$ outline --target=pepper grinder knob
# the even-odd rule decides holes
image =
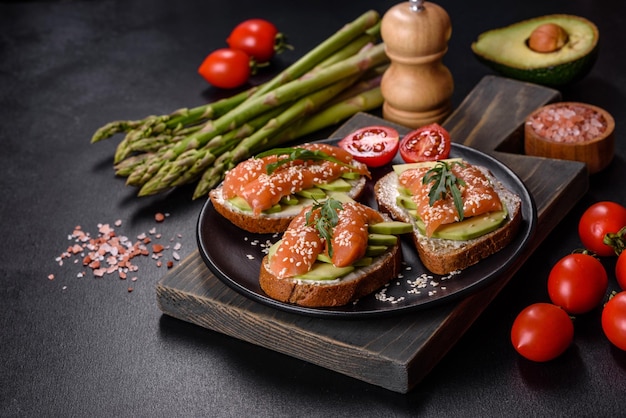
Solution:
[[[415,128],[431,123],[443,121],[451,111],[451,98],[454,87],[453,78],[448,68],[441,62],[447,50],[451,32],[450,18],[445,10],[436,4],[420,0],[412,0],[395,5],[384,14],[381,24],[381,34],[390,63],[381,80],[381,92],[384,98],[383,109],[383,117],[388,120],[408,127]]]

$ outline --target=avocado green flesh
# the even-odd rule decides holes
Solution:
[[[375,234],[398,235],[412,233],[413,229],[412,224],[398,221],[386,221],[368,226],[368,232]]]
[[[549,15],[516,23],[506,27],[495,29],[482,33],[471,46],[474,53],[478,60],[498,72],[508,77],[550,86],[558,86],[568,84],[583,77],[590,71],[597,57],[599,35],[597,28],[594,24],[586,19],[569,15]],[[534,29],[544,23],[554,23],[562,27],[568,33],[568,40],[564,47],[556,51],[544,53],[534,51],[528,47],[527,41]]]
[[[295,279],[304,280],[320,281],[321,280],[334,280],[344,276],[355,270],[355,266],[339,267],[329,263],[320,262],[322,263],[314,263],[311,269],[307,272],[301,275],[295,277]]]
[[[398,164],[393,165],[392,167],[395,173],[399,176],[404,172],[411,169],[422,168],[433,168],[436,164],[440,162],[444,162],[448,164],[459,163],[463,162],[463,158],[450,158],[434,161],[429,161],[412,163]]]
[[[440,226],[433,234],[432,238],[450,239],[448,240],[464,241],[480,237],[497,229],[505,223],[507,219],[507,210],[492,212],[468,218],[462,221]],[[425,224],[419,219],[417,223],[418,228],[422,234],[425,234]]]
[[[504,203],[502,203],[503,210],[491,212],[467,218],[462,221],[440,226],[433,234],[433,238],[447,239],[458,241],[464,241],[480,237],[497,229],[505,223],[508,216],[508,212]],[[419,217],[415,204],[409,197],[401,194],[397,200],[398,204],[404,207],[416,220],[416,226],[421,233],[425,235],[425,224]]]
[[[370,233],[368,237],[368,244],[373,245],[392,246],[397,244],[398,238],[394,235],[384,234]]]
[[[327,193],[323,190],[319,188],[315,187],[312,188],[303,190],[295,193],[296,196],[304,197],[310,199],[320,200],[325,198]]]
[[[319,185],[318,188],[324,190],[335,191],[348,192],[351,190],[352,186],[349,182],[343,179],[339,178],[339,179],[329,183]]]

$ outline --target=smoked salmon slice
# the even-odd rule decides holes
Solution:
[[[399,183],[412,194],[412,199],[416,203],[418,214],[425,225],[427,237],[432,236],[439,226],[459,221],[460,217],[455,207],[453,199],[449,194],[443,199],[436,200],[431,207],[429,200],[429,195],[431,184],[423,184],[423,179],[430,167],[421,167],[404,171],[399,178]],[[465,185],[460,187],[463,204],[464,217],[470,217],[494,211],[502,210],[502,203],[491,182],[479,168],[464,161],[463,165],[457,164],[452,164],[452,171],[455,176],[464,181]]]
[[[226,199],[234,198],[244,185],[254,180],[267,171],[267,166],[272,163],[276,162],[277,156],[273,155],[262,158],[250,158],[240,163],[226,173],[223,183],[223,192]]]
[[[312,210],[308,223],[306,213],[311,211],[311,207],[303,209],[300,214],[293,219],[276,251],[269,261],[269,271],[280,278],[289,278],[308,272],[320,253],[328,253],[328,247],[325,239],[320,234],[315,225],[316,220],[322,215],[320,209]],[[338,267],[344,267],[349,266],[364,256],[368,245],[368,226],[385,220],[381,214],[373,209],[355,202],[342,203],[342,208],[337,211],[338,220],[332,231],[331,245],[333,250],[331,258],[334,265]]]
[[[345,203],[342,210],[338,211],[338,222],[333,231],[332,244],[332,261],[335,266],[342,267],[349,266],[364,256],[367,248],[369,234],[368,229],[368,225],[379,223],[384,220],[381,214],[373,209],[363,205],[351,203]]]
[[[319,150],[341,162],[341,163],[325,160],[295,160],[280,166],[271,173],[267,174],[267,166],[282,157],[274,155],[258,158],[251,158],[241,163],[227,173],[223,184],[224,196],[228,199],[239,196],[246,200],[256,216],[279,202],[281,198],[312,187],[335,180],[348,172],[356,172],[362,175],[370,176],[367,166],[354,160],[348,152],[338,147],[322,143],[310,143],[298,147],[314,151]]]
[[[320,217],[320,209],[313,211],[309,217],[308,223],[306,213],[312,209],[310,208],[305,208],[291,221],[290,225],[283,235],[282,240],[273,256],[269,259],[269,271],[279,278],[293,277],[305,273],[310,270],[317,257],[324,249],[324,241],[320,236],[315,225],[315,221]]]

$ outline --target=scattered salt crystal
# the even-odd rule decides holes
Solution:
[[[91,270],[94,277],[100,278],[106,275],[117,273],[120,279],[125,280],[129,272],[137,272],[140,268],[130,260],[137,256],[150,256],[157,260],[157,267],[162,265],[160,258],[164,256],[164,252],[170,249],[170,245],[164,246],[157,243],[152,244],[152,252],[145,246],[153,240],[144,232],[137,235],[137,241],[133,242],[126,236],[117,234],[110,224],[104,223],[97,223],[98,235],[93,237],[87,232],[82,231],[81,226],[76,226],[71,234],[67,235],[68,240],[74,240],[75,244],[71,245],[54,260],[62,267],[65,259],[73,259],[73,263],[87,267]],[[172,258],[177,261],[181,260],[178,251],[183,246],[178,241],[173,247]],[[147,232],[156,240],[162,238],[162,234],[157,234],[154,227]],[[86,270],[76,273],[76,277],[81,278],[86,276]],[[117,227],[122,225],[122,220],[118,219],[112,224]],[[167,264],[168,268],[174,267],[174,261],[169,260]],[[55,280],[55,274],[48,274],[48,280]],[[132,281],[136,281],[137,277],[133,276]],[[180,234],[175,235],[179,238],[183,236]],[[164,217],[170,216],[167,212]],[[133,288],[128,288],[130,292]]]

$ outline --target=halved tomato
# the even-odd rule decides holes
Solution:
[[[433,123],[419,128],[405,135],[400,142],[400,154],[402,158],[406,163],[410,163],[426,161],[435,161],[448,158],[451,147],[451,139],[448,131],[437,123]]]
[[[369,126],[357,130],[348,135],[338,143],[339,146],[350,153],[356,160],[366,164],[370,167],[379,167],[389,163],[393,159],[397,152],[399,145],[399,134],[395,129],[384,126]]]

